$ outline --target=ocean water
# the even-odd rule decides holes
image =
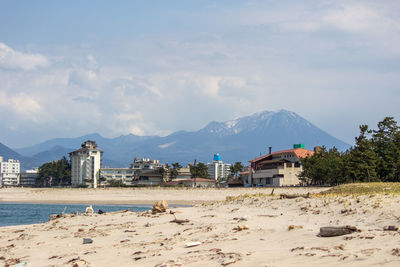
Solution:
[[[47,222],[51,214],[59,214],[64,211],[66,213],[78,212],[79,213],[84,212],[89,205],[73,204],[37,204],[15,203],[0,203],[0,226],[31,224]],[[143,211],[150,210],[152,206],[148,206],[142,205],[143,206],[127,205],[92,205],[96,213],[100,209],[106,212],[109,212],[129,209],[135,212],[139,211]]]

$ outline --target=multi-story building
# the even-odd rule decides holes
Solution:
[[[4,157],[0,156],[0,186],[15,186],[19,185],[20,173],[20,164],[19,160],[9,159],[7,160],[9,161],[4,161]]]
[[[133,183],[134,178],[135,170],[134,170],[130,168],[101,168],[100,171],[100,180],[105,180],[100,183],[101,184],[105,184],[105,185],[109,184],[110,181],[114,180],[121,181],[126,185],[132,185]]]
[[[139,170],[156,169],[161,168],[163,165],[158,161],[160,160],[151,160],[148,158],[144,158],[140,159],[136,157],[131,165],[131,168],[135,170]]]
[[[20,184],[18,184],[22,187],[32,187],[36,185],[36,181],[38,176],[38,170],[37,168],[32,170],[27,170],[23,173],[20,174]]]
[[[97,148],[97,145],[95,141],[88,140],[84,142],[78,150],[69,153],[71,161],[71,184],[73,187],[80,186],[84,186],[89,185],[95,188],[97,187],[100,175],[101,162],[101,158],[103,151]]]
[[[207,163],[208,173],[209,177],[213,179],[221,181],[226,180],[230,174],[231,167],[232,165],[231,164],[223,163],[223,162],[219,153],[218,153],[214,155],[213,162],[211,163]]]
[[[271,152],[268,154],[254,159],[250,161],[251,165],[248,175],[248,184],[263,186],[292,186],[299,185],[301,181],[299,180],[298,175],[303,171],[301,164],[300,159],[308,156],[312,156],[314,152],[304,148],[304,145],[300,144],[295,144],[293,149]]]

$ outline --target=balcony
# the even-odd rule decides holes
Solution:
[[[271,178],[275,176],[280,174],[284,174],[284,169],[282,168],[277,168],[275,169],[257,170],[254,174],[253,172],[253,177],[254,179],[265,178]]]

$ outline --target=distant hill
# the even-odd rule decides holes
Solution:
[[[36,159],[31,157],[26,157],[21,155],[5,145],[1,143],[0,144],[0,156],[4,156],[4,160],[13,159],[19,160],[21,163],[21,170],[23,171],[27,169],[30,169],[36,166],[37,162],[38,163]]]
[[[212,122],[200,130],[192,132],[179,131],[165,137],[153,136],[138,136],[131,134],[113,138],[104,138],[98,134],[94,134],[73,138],[59,138],[49,140],[31,147],[16,149],[18,153],[27,156],[32,156],[38,162],[45,162],[51,159],[57,160],[68,153],[80,147],[81,143],[87,140],[95,140],[104,153],[103,165],[107,165],[111,167],[128,167],[135,157],[146,157],[159,160],[164,163],[178,162],[185,164],[194,160],[205,162],[210,162],[214,153],[220,153],[224,162],[231,162],[240,161],[245,163],[249,160],[262,154],[266,154],[270,145],[274,151],[291,148],[296,143],[304,143],[309,150],[318,145],[324,145],[328,147],[336,147],[340,150],[344,150],[350,147],[348,144],[328,134],[295,113],[286,110],[278,111],[265,111],[233,120],[222,122]]]

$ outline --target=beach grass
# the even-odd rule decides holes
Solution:
[[[308,195],[307,197],[316,197],[343,196],[351,196],[372,195],[377,194],[396,195],[400,194],[400,183],[390,182],[382,183],[384,182],[375,182],[371,183],[354,183],[338,185],[331,188],[325,191],[318,193],[313,193]],[[236,196],[227,196],[226,201],[242,200],[250,198],[268,198],[280,196],[275,194],[261,193],[246,193]]]
[[[375,182],[373,183],[356,183],[344,184],[333,187],[326,191],[325,191],[315,195],[319,196],[340,195],[360,195],[383,194],[400,194],[400,183],[384,182],[386,183],[380,182]]]

